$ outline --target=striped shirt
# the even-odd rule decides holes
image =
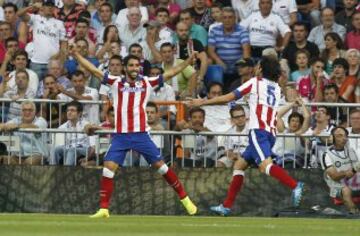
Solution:
[[[153,87],[157,86],[163,83],[163,76],[153,77],[140,76],[133,82],[126,81],[127,78],[105,74],[103,83],[111,85],[113,100],[113,104],[115,116],[115,125],[117,133],[124,133],[145,132],[150,130],[147,123],[146,106]]]
[[[229,72],[235,72],[235,64],[238,59],[242,58],[243,51],[242,50],[242,46],[245,44],[250,44],[249,34],[247,30],[243,27],[237,24],[235,24],[233,33],[228,34],[224,34],[224,25],[219,25],[212,28],[209,33],[208,41],[208,45],[214,47],[218,56],[219,56],[227,66]]]
[[[76,23],[79,17],[80,13],[84,11],[85,9],[83,5],[77,3],[76,2],[70,11],[70,13],[66,15],[64,11],[64,7],[61,8],[56,10],[55,13],[55,18],[56,18],[64,22],[64,24],[66,31],[66,35],[69,39],[73,34],[75,30]]]
[[[280,100],[281,96],[281,91],[280,87],[277,83],[264,78],[253,77],[240,86],[240,87],[233,91],[236,97],[236,100],[249,93],[249,98],[248,100],[250,111],[249,129],[262,129],[267,131],[275,135],[276,133],[276,117],[277,113],[276,111],[279,105]]]

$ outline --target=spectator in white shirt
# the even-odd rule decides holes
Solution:
[[[31,59],[31,63],[30,68],[36,72],[41,81],[47,72],[47,65],[51,57],[57,54],[63,59],[65,59],[66,55],[67,46],[66,33],[63,21],[58,20],[53,17],[54,5],[51,1],[46,1],[43,6],[41,3],[36,3],[31,6],[22,9],[18,11],[17,15],[22,18],[23,21],[28,22],[33,28],[33,42],[35,50],[34,49],[34,54]],[[42,15],[27,14],[28,11],[35,11],[41,8]]]
[[[58,95],[58,100],[64,100],[68,101],[77,100],[82,100],[99,101],[99,94],[97,90],[86,86],[86,82],[84,73],[78,70],[71,76],[71,81],[74,87],[68,90],[65,90],[64,87],[58,84],[58,89],[60,90],[61,94]],[[99,123],[99,104],[85,104],[84,107],[83,117],[90,122],[97,124]]]
[[[347,128],[347,131],[348,129],[350,135],[360,135],[360,111],[359,109],[355,109],[350,112],[350,127]],[[358,154],[360,154],[360,138],[351,138],[350,136],[349,141],[349,143],[350,147],[357,151]]]
[[[65,140],[65,145],[56,146],[54,150],[54,154],[51,155],[50,162],[51,165],[58,165],[62,161],[64,165],[71,166],[78,164],[80,158],[88,158],[94,154],[95,140],[94,141],[95,136],[88,137],[85,133],[66,133],[64,138]],[[82,118],[82,113],[83,109],[81,104],[77,101],[73,101],[67,104],[66,117],[67,115],[67,121],[58,128],[60,130],[74,131],[76,132],[83,131],[85,126],[90,123],[88,121]]]
[[[119,12],[115,22],[119,28],[129,23],[128,14],[130,8],[135,7],[139,9],[141,13],[141,23],[144,23],[148,21],[149,19],[148,11],[146,7],[140,5],[140,0],[125,0],[125,5],[126,3],[127,8],[120,10],[120,12]]]

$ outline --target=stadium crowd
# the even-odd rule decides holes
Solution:
[[[212,98],[233,90],[257,74],[257,61],[263,56],[276,57],[282,66],[282,75],[279,81],[282,91],[282,106],[278,112],[278,129],[280,133],[297,135],[308,134],[312,138],[278,138],[274,148],[278,163],[301,168],[307,158],[313,168],[321,165],[322,154],[333,140],[318,136],[329,134],[334,127],[340,125],[347,128],[350,134],[360,134],[360,110],[347,108],[345,103],[360,103],[360,7],[357,0],[330,1],[310,0],[156,0],[93,0],[2,0],[0,10],[0,70],[1,132],[15,131],[19,128],[54,128],[77,131],[114,128],[114,113],[109,105],[112,100],[111,89],[97,78],[102,73],[91,73],[68,51],[71,46],[105,75],[121,75],[123,71],[123,58],[130,54],[141,58],[140,73],[144,76],[157,76],[180,64],[196,50],[199,54],[195,61],[167,82],[155,89],[150,96],[152,102],[181,101],[189,97],[201,97]],[[152,130],[173,130],[197,133],[207,131],[247,134],[248,110],[245,97],[237,103],[199,107],[191,109],[183,120],[178,120],[176,103],[158,106],[150,102],[147,107],[148,123]],[[16,155],[3,155],[0,160],[4,164],[13,163],[36,164],[95,165],[100,163],[82,160],[85,155],[89,161],[96,154],[95,137],[77,133],[64,135],[65,143],[48,150],[48,137],[44,134],[21,133],[21,151]],[[249,143],[246,136],[195,136],[190,141],[178,136],[174,142],[176,156],[186,166],[208,166],[231,167],[233,162]],[[344,107],[323,106],[309,107],[306,103],[344,103]],[[163,154],[171,153],[168,136],[161,146]],[[136,152],[129,165],[145,163]],[[357,140],[351,140],[350,145],[360,154],[360,145]],[[33,98],[46,99],[39,103],[31,102]],[[67,104],[50,103],[49,100],[59,100]],[[83,104],[76,102],[84,100],[95,102]],[[17,99],[30,99],[20,104]]]

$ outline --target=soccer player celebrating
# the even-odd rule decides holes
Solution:
[[[288,175],[286,171],[273,163],[271,156],[272,152],[271,150],[275,142],[276,124],[276,112],[280,99],[281,90],[277,82],[281,72],[280,65],[277,60],[265,57],[260,62],[257,73],[261,76],[251,78],[234,91],[222,96],[207,100],[203,99],[195,99],[185,102],[191,106],[197,106],[226,103],[240,98],[249,94],[250,119],[249,124],[249,145],[234,164],[233,178],[228,190],[227,196],[224,202],[220,205],[211,207],[210,210],[218,214],[225,216],[231,213],[231,208],[240,189],[243,183],[244,176],[244,172],[251,163],[256,164],[261,172],[273,177],[293,190],[292,202],[295,207],[299,206],[303,193],[303,182],[298,182]]]
[[[136,151],[143,155],[149,164],[156,169],[176,192],[189,215],[193,215],[197,213],[197,208],[192,202],[185,191],[183,186],[174,171],[165,164],[158,149],[151,139],[148,133],[147,117],[145,109],[152,87],[159,86],[165,81],[179,73],[195,59],[197,53],[195,52],[187,60],[163,74],[156,77],[148,77],[139,75],[140,67],[140,58],[133,55],[127,56],[124,60],[124,64],[125,76],[123,77],[105,74],[100,70],[95,67],[72,47],[68,50],[82,66],[93,74],[96,78],[103,78],[103,83],[111,84],[111,90],[113,99],[112,103],[114,108],[116,134],[113,138],[109,149],[104,159],[104,165],[101,182],[100,199],[100,209],[91,218],[109,218],[109,204],[113,189],[113,179],[118,166],[123,164],[127,152],[131,149]],[[88,130],[91,134],[96,128]]]

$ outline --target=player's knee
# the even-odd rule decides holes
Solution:
[[[233,170],[233,176],[239,175],[244,176],[245,176],[245,174],[244,170]]]
[[[157,171],[160,175],[165,175],[168,171],[169,169],[167,165],[165,164],[164,164],[160,166]]]
[[[343,198],[351,198],[352,194],[352,190],[348,187],[346,186],[342,188],[342,194]]]

